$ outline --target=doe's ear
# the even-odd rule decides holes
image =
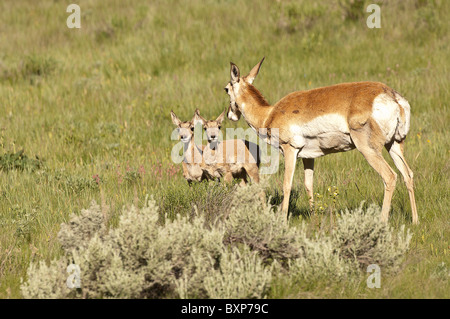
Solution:
[[[225,111],[223,111],[216,120],[219,124],[219,125],[223,122],[225,114]]]
[[[239,82],[240,74],[239,68],[232,62],[230,62],[230,68],[231,82],[234,83]]]
[[[261,61],[256,65],[255,65],[249,73],[245,78],[246,82],[252,84],[254,80],[258,74],[261,66],[265,58],[264,56]]]
[[[179,126],[179,125],[181,122],[181,121],[172,110],[171,113],[171,118],[174,125]]]

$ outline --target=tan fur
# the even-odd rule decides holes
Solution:
[[[284,197],[281,210],[287,212],[297,156],[302,157],[305,170],[305,184],[312,206],[313,200],[313,180],[314,158],[331,153],[346,151],[356,148],[360,151],[369,163],[382,177],[385,188],[381,219],[387,222],[397,176],[381,155],[383,147],[387,148],[397,167],[403,176],[409,192],[412,211],[413,222],[418,223],[413,187],[413,175],[403,156],[403,142],[409,128],[409,103],[395,91],[382,83],[374,82],[363,82],[345,83],[304,91],[290,93],[272,106],[252,84],[264,59],[250,71],[247,76],[241,78],[239,68],[231,62],[231,80],[225,88],[230,97],[230,105],[227,116],[232,120],[238,120],[241,114],[250,126],[258,132],[258,129],[267,129],[267,135],[278,129],[279,146],[285,157],[285,170],[283,187]]]
[[[196,114],[200,120],[206,132],[208,143],[204,149],[203,153],[208,173],[215,177],[223,177],[226,182],[231,182],[233,178],[242,179],[242,185],[248,182],[247,177],[251,178],[253,182],[259,183],[259,145],[240,139],[226,140],[219,142],[218,137],[219,137],[221,124],[224,118],[224,112],[215,120],[207,120],[202,117],[197,109]],[[211,139],[213,137],[216,139]]]
[[[190,186],[193,181],[197,181],[210,180],[214,178],[208,174],[208,170],[206,169],[206,165],[203,159],[203,152],[204,146],[199,146],[195,145],[194,138],[193,130],[195,123],[196,116],[190,121],[181,122],[172,110],[171,115],[172,121],[177,127],[180,138],[184,138],[183,142],[184,144],[184,152],[185,156],[182,163],[183,176],[188,182]]]
[[[379,94],[383,92],[384,84],[375,82],[358,82],[354,83],[346,83],[305,91],[300,91],[291,93],[272,106],[258,104],[263,98],[254,86],[250,84],[244,84],[241,88],[241,100],[246,106],[246,117],[250,122],[254,122],[254,127],[281,128],[288,124],[306,123],[323,114],[336,113],[346,117],[351,129],[359,129],[365,124],[371,115],[373,99]],[[287,141],[289,138],[280,135],[281,139]]]

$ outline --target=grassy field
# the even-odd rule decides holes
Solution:
[[[450,61],[449,32],[450,0],[373,1],[381,6],[381,29],[369,29],[366,25],[368,1],[275,1],[211,0],[203,1],[77,0],[81,10],[81,29],[69,29],[66,25],[68,2],[19,0],[0,2],[0,298],[20,298],[20,282],[31,262],[56,259],[62,253],[56,237],[61,223],[67,222],[69,214],[88,207],[92,199],[109,207],[110,221],[113,226],[125,205],[143,204],[146,194],[154,194],[163,211],[189,213],[193,202],[213,206],[211,192],[202,184],[189,189],[181,174],[181,166],[173,163],[170,156],[174,141],[169,138],[174,128],[169,115],[171,109],[183,120],[190,120],[196,107],[208,119],[216,118],[228,105],[229,100],[223,89],[229,79],[229,62],[234,61],[244,74],[265,55],[265,61],[255,85],[272,104],[293,91],[352,81],[381,81],[394,88],[409,100],[412,108],[411,127],[406,143],[406,157],[415,175],[415,188],[420,225],[412,226],[407,189],[399,177],[392,204],[390,223],[395,228],[405,223],[414,234],[403,272],[391,277],[383,277],[381,289],[368,289],[364,281],[355,286],[322,284],[307,289],[282,282],[274,284],[270,298],[450,298],[450,244],[449,191],[450,187],[449,139]],[[326,212],[358,207],[362,201],[382,205],[383,184],[358,151],[329,155],[316,161],[315,186],[316,198],[327,206]],[[303,186],[303,171],[300,163],[294,181],[291,222],[316,222],[308,213],[308,201]],[[280,171],[270,177],[270,187],[267,192],[276,204],[282,202],[282,162]],[[236,123],[225,120],[224,127],[248,127],[243,119]],[[327,188],[340,189],[334,203]]]

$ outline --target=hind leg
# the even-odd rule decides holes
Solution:
[[[363,155],[371,166],[379,173],[383,180],[385,190],[383,204],[381,214],[381,220],[386,223],[388,220],[392,197],[394,192],[397,176],[396,174],[382,156],[382,150],[383,144],[379,142],[382,140],[377,138],[376,134],[369,134],[373,132],[366,132],[370,128],[368,127],[364,130],[352,130],[350,134],[353,141],[356,147]],[[374,127],[370,127],[371,131]]]
[[[410,201],[412,213],[412,220],[414,224],[418,224],[418,217],[416,205],[415,200],[413,180],[413,172],[409,167],[404,157],[403,150],[403,141],[400,143],[394,141],[390,146],[385,146],[393,160],[395,165],[402,175],[409,194]]]
[[[304,182],[305,186],[309,199],[309,203],[311,211],[313,210],[314,203],[313,190],[313,185],[314,165],[314,159],[302,159],[304,167],[304,171],[305,177]]]

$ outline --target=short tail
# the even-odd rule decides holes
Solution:
[[[408,101],[402,96],[397,92],[394,91],[394,96],[396,101],[399,106],[399,111],[400,109],[398,120],[398,124],[395,133],[394,137],[395,141],[399,142],[403,141],[406,137],[409,131],[410,127],[410,105]]]

